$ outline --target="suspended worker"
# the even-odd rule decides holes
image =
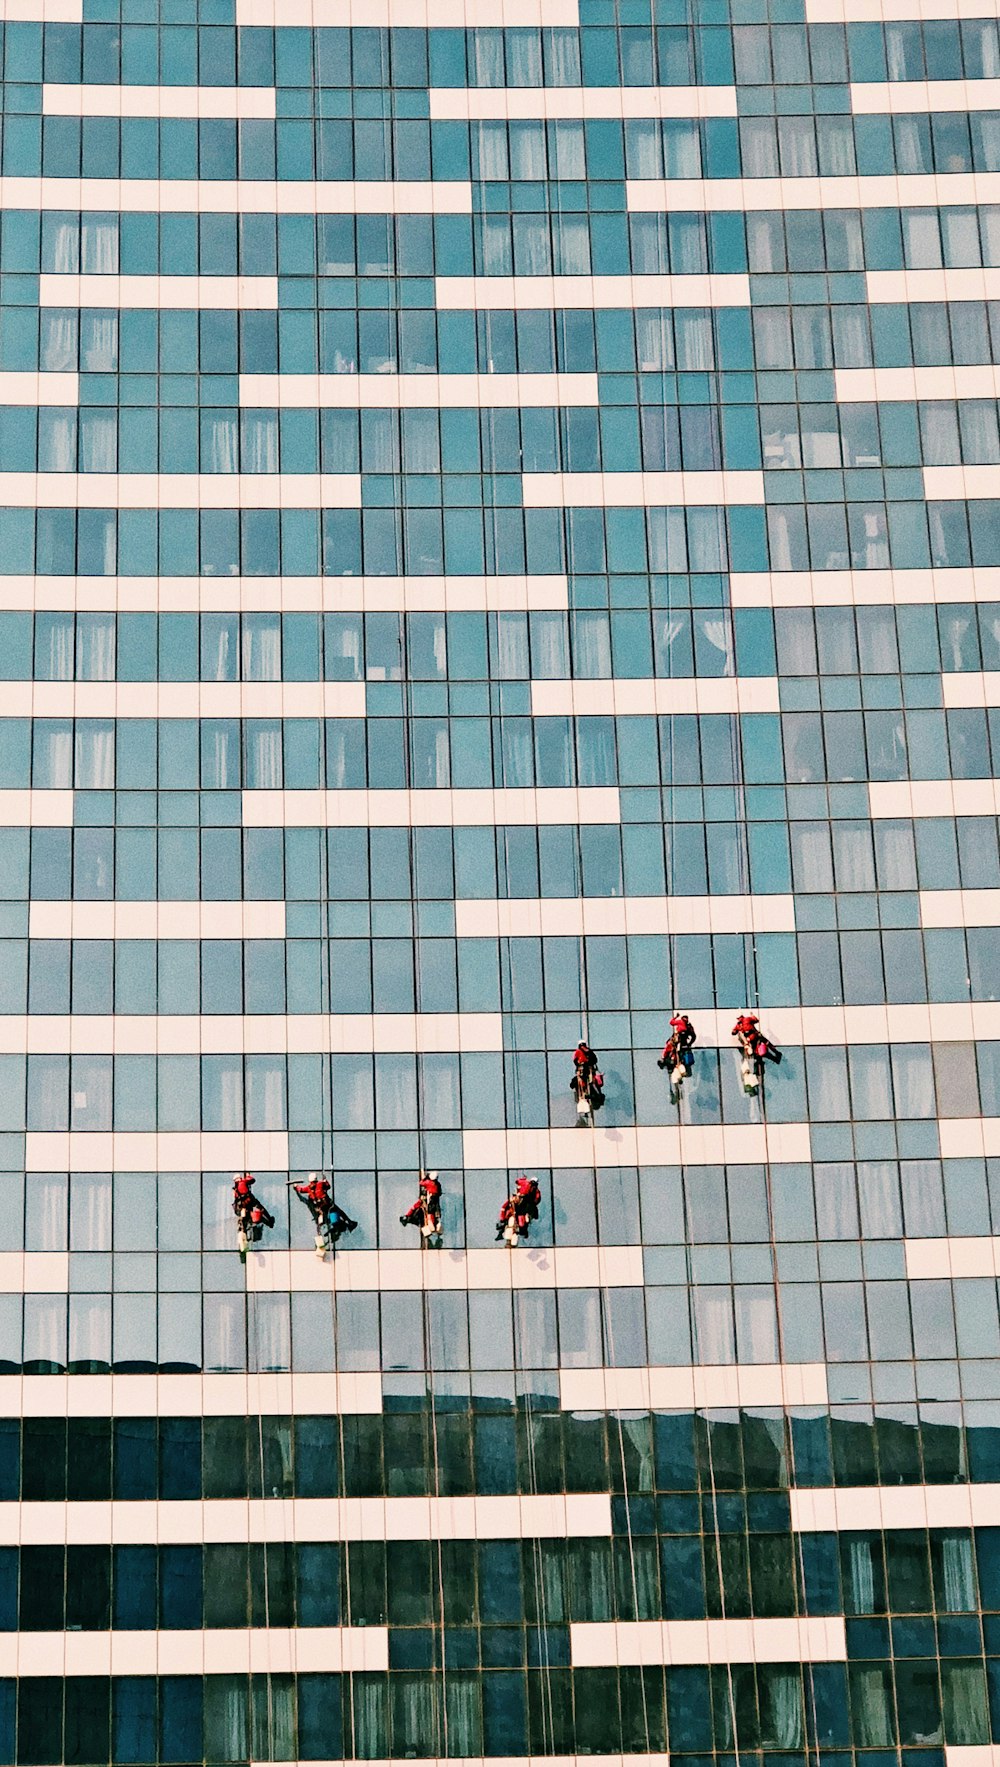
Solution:
[[[516,1180],[514,1192],[505,1199],[500,1209],[496,1236],[497,1241],[504,1240],[512,1246],[517,1244],[520,1237],[528,1238],[531,1221],[537,1221],[541,1198],[540,1187],[535,1179],[523,1175]]]
[[[661,1070],[669,1069],[673,1080],[680,1081],[691,1071],[693,1064],[693,1048],[696,1041],[696,1032],[688,1016],[684,1013],[677,1013],[670,1019],[671,1033],[665,1043],[658,1065]]]
[[[232,1204],[237,1220],[240,1239],[249,1243],[260,1242],[264,1228],[273,1229],[276,1221],[256,1196],[253,1187],[255,1181],[251,1173],[234,1174]]]
[[[441,1199],[442,1191],[437,1172],[422,1172],[419,1176],[417,1199],[407,1212],[399,1217],[401,1225],[418,1226],[423,1237],[428,1239],[441,1237]]]
[[[319,1235],[334,1245],[343,1233],[355,1231],[358,1224],[341,1209],[333,1199],[330,1184],[324,1175],[312,1171],[307,1184],[293,1184],[294,1191],[307,1204]]]
[[[782,1058],[781,1053],[760,1029],[757,1015],[747,1012],[738,1017],[731,1034],[738,1039],[741,1058],[742,1077],[745,1091],[753,1095],[757,1093],[763,1074],[763,1064],[766,1059],[778,1065]]]
[[[574,1075],[569,1087],[577,1099],[578,1117],[582,1119],[603,1106],[605,1099],[603,1088],[603,1076],[599,1071],[598,1057],[586,1041],[581,1039],[573,1053]]]

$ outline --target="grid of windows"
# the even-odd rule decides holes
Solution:
[[[875,19],[864,0],[372,0],[354,11],[329,1],[114,0],[16,0],[0,30],[0,1761],[14,1767],[221,1764],[676,1756],[678,1766],[986,1767],[1000,1750],[1000,578],[1000,27],[996,17]],[[755,1087],[730,1046],[733,1018],[750,1007],[782,1053]],[[497,1213],[521,1171],[540,1186],[528,1243],[508,1250]],[[598,1050],[606,1103],[581,1123],[569,1055],[581,1034]],[[293,1188],[322,1168],[346,1216],[329,1248]],[[251,1168],[268,1225],[239,1258],[231,1173]],[[420,1173],[439,1175],[443,1246],[417,1240],[411,1210]],[[656,1067],[675,1007],[699,1032],[687,1077]]]

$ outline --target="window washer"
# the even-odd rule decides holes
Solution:
[[[573,1053],[574,1075],[569,1087],[577,1099],[578,1120],[584,1121],[605,1104],[603,1086],[603,1076],[599,1071],[597,1054],[582,1038]]]
[[[244,1255],[248,1245],[259,1243],[263,1236],[263,1228],[273,1229],[275,1225],[274,1218],[255,1195],[253,1187],[255,1181],[251,1173],[234,1174],[232,1206],[237,1219],[239,1248]]]
[[[333,1249],[342,1235],[356,1230],[358,1224],[347,1215],[333,1200],[330,1184],[324,1175],[312,1172],[307,1184],[293,1184],[294,1191],[306,1204],[310,1211],[316,1228],[315,1247],[317,1255],[322,1256],[328,1248]]]
[[[763,1075],[763,1066],[765,1059],[780,1065],[782,1054],[760,1029],[758,1015],[746,1012],[739,1015],[732,1029],[732,1035],[737,1038],[741,1056],[741,1065],[744,1088],[747,1092],[756,1093]]]
[[[514,1192],[504,1200],[500,1210],[496,1236],[497,1241],[504,1240],[511,1246],[515,1246],[521,1237],[528,1239],[531,1221],[537,1221],[541,1198],[540,1188],[536,1180],[521,1175],[516,1181]]]
[[[442,1191],[437,1172],[420,1172],[418,1187],[418,1197],[407,1213],[399,1217],[401,1225],[418,1226],[422,1236],[429,1241],[433,1239],[440,1240],[442,1224],[441,1219],[441,1199]]]
[[[691,1071],[693,1066],[693,1048],[696,1041],[696,1032],[688,1016],[679,1012],[670,1019],[671,1033],[664,1046],[662,1055],[658,1062],[659,1068],[669,1070],[672,1082],[678,1086]]]

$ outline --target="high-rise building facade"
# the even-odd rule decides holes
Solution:
[[[997,0],[3,0],[0,293],[0,1762],[34,1767],[298,1762],[672,1758],[690,1767],[998,1767],[1000,1743],[1000,55]],[[497,1214],[522,1173],[541,1191],[528,1239],[509,1246]],[[580,1037],[595,1049],[606,1101],[591,1122],[570,1089]],[[731,1027],[748,1010],[776,1046],[745,1079]],[[339,1209],[329,1250],[299,1187],[326,1171]],[[689,1074],[656,1065],[678,1009],[698,1032]],[[232,1175],[251,1172],[262,1212],[239,1254]],[[439,1174],[441,1236],[425,1235],[413,1212],[420,1173]]]

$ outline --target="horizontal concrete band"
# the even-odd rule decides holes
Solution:
[[[0,1675],[22,1678],[134,1675],[230,1675],[234,1674],[375,1671],[388,1669],[388,1629],[376,1626],[351,1628],[343,1627],[120,1631],[88,1632],[84,1631],[0,1633]]]
[[[92,1054],[387,1053],[498,1051],[503,1047],[503,1023],[499,1013],[413,1013],[403,1014],[204,1015],[67,1016],[0,1016],[0,1053],[44,1053],[56,1051]]]
[[[369,1540],[545,1538],[608,1537],[612,1534],[611,1499],[607,1493],[586,1494],[387,1497],[242,1500],[0,1503],[0,1545],[201,1544],[248,1542],[302,1543]]]
[[[764,503],[764,474],[758,471],[720,470],[696,471],[629,471],[530,473],[522,474],[522,494],[525,508],[594,507],[627,507],[669,505],[699,506],[732,505],[755,505]],[[4,476],[0,475],[0,494]]]
[[[358,473],[155,473],[139,470],[133,473],[0,472],[0,506],[12,508],[84,508],[269,509],[278,510],[361,509],[363,484]],[[756,471],[707,470],[669,472],[523,473],[521,481],[524,508],[595,507],[629,507],[664,504],[694,506],[763,504],[763,474]],[[924,472],[948,472],[947,468],[927,468]]]
[[[1000,569],[993,567],[958,567],[943,569],[828,571],[790,571],[733,573],[730,578],[731,601],[734,606],[800,607],[804,606],[897,605],[991,601],[1000,597]]]
[[[877,782],[868,782],[869,810],[872,819],[946,817],[994,815],[1000,813],[1000,779],[957,779]]]
[[[379,1415],[383,1408],[380,1373],[340,1373],[334,1374],[287,1373],[254,1375],[217,1373],[76,1375],[0,1375],[0,1417],[180,1417],[269,1415]]]
[[[610,1369],[562,1369],[559,1376],[561,1409],[584,1413],[651,1409],[688,1412],[695,1408],[717,1409],[826,1405],[828,1396],[826,1369],[824,1364],[746,1364],[669,1366]]]
[[[1000,78],[937,79],[924,80],[864,82],[852,83],[849,89],[851,110],[855,114],[896,114],[942,112],[971,112],[1000,109]]]
[[[616,787],[573,788],[510,788],[346,791],[280,790],[245,791],[242,795],[242,825],[256,827],[411,827],[575,825],[614,824],[620,821],[619,793]],[[0,789],[0,827],[43,826],[72,826],[74,817],[72,790]]]
[[[922,471],[926,497],[930,500],[973,499],[992,499],[1000,497],[1000,488],[995,467],[987,464],[969,464],[965,465],[923,466]]]
[[[1000,292],[1000,267],[985,266],[869,271],[866,276],[867,299],[872,304],[996,299]],[[967,200],[988,202],[996,199],[983,196]],[[943,202],[948,199],[943,195],[927,200]],[[983,174],[989,177],[1000,177],[996,174]],[[962,200],[954,195],[953,201]]]
[[[419,1249],[369,1251],[340,1249],[332,1262],[319,1263],[312,1251],[278,1251],[247,1256],[247,1289],[253,1293],[301,1291],[351,1292],[547,1290],[588,1287],[616,1288],[641,1287],[644,1281],[643,1251],[640,1246],[533,1247],[530,1242],[514,1251],[497,1245],[464,1251],[441,1250],[429,1258]],[[22,1254],[8,1254],[21,1263]]]
[[[764,895],[575,897],[455,899],[455,936],[498,938],[610,934],[721,933],[794,930],[794,901],[790,895]],[[283,901],[51,901],[34,899],[29,905],[29,936],[33,938],[167,939],[284,938],[287,906]],[[924,925],[1000,924],[1000,890],[921,892]]]
[[[446,276],[436,277],[435,305],[439,310],[496,309],[585,309],[651,307],[724,307],[749,305],[749,277],[742,273],[698,273],[684,274],[649,274]],[[671,187],[673,192],[686,188],[681,184]]]
[[[974,365],[916,366],[897,368],[859,368],[835,370],[836,399],[839,403],[878,402],[911,402],[918,399],[979,399],[985,396],[1000,397],[1000,364],[983,363]]]
[[[290,1168],[287,1131],[281,1130],[251,1131],[194,1131],[83,1132],[79,1131],[29,1131],[25,1137],[25,1168],[27,1172],[135,1171],[181,1173],[244,1170],[286,1173]]]
[[[462,899],[455,901],[455,924],[457,937],[508,938],[709,933],[728,934],[755,931],[794,931],[794,898],[789,895],[709,895],[703,896],[619,896],[613,897]]]
[[[42,90],[42,110],[44,115],[69,116],[274,119],[276,114],[276,93],[273,87],[195,85],[191,86],[124,84],[76,83],[44,83]]]
[[[35,407],[75,405],[79,403],[79,375],[75,372],[2,369],[0,373],[0,406]]]
[[[0,1053],[156,1054],[321,1053],[339,1054],[494,1051],[503,1049],[503,1019],[496,1013],[186,1015],[0,1015]],[[797,1047],[920,1043],[928,1041],[1000,1041],[1000,1002],[971,1003],[773,1008],[766,1015],[762,1027],[779,1044]],[[731,1020],[743,1002],[726,1009],[697,1011],[693,1016],[700,1047],[737,1051]],[[664,1037],[669,1033],[668,1013],[664,1012]],[[747,1126],[734,1126],[735,1134],[747,1133]],[[612,1050],[605,1058],[610,1067],[616,1058]],[[791,1125],[772,1124],[775,1133]],[[605,1134],[629,1134],[622,1128]]]
[[[0,709],[0,718],[20,717],[181,718],[363,718],[366,714],[366,686],[364,682],[294,681],[197,681],[191,682],[47,681],[4,681]],[[172,607],[167,590],[162,606]]]
[[[620,801],[617,787],[511,788],[346,791],[272,790],[243,792],[243,825],[260,827],[337,826],[345,827],[386,826],[466,826],[612,824],[620,822]]]
[[[545,119],[689,118],[737,115],[736,87],[719,85],[637,86],[606,86],[574,87],[564,86],[429,88],[431,119],[488,120]]]
[[[166,900],[134,901],[34,900],[29,903],[28,934],[33,939],[169,940],[284,939],[286,931],[286,905],[284,901],[188,901]]]
[[[246,1286],[250,1293],[351,1292],[406,1292],[550,1290],[587,1287],[620,1288],[644,1285],[643,1248],[636,1246],[535,1247],[529,1243],[513,1251],[504,1245],[466,1251],[442,1249],[427,1257],[420,1249],[351,1250],[341,1246],[334,1260],[318,1261],[312,1251],[278,1249],[247,1253]],[[66,1293],[70,1287],[70,1254],[66,1252],[0,1252],[0,1293]],[[261,1196],[273,1206],[276,1196],[266,1181],[259,1186]],[[342,1201],[350,1204],[350,1193],[341,1191]],[[498,1185],[497,1207],[502,1194]]]
[[[471,183],[460,181],[404,181],[222,180],[28,176],[7,175],[0,178],[0,202],[4,208],[43,210],[98,210],[124,213],[171,212],[335,214],[403,214],[470,213],[472,206]],[[34,0],[37,19],[39,0]]]
[[[531,707],[533,716],[724,714],[771,712],[779,711],[779,683],[775,677],[700,676],[686,677],[567,679],[531,680]]]
[[[608,1170],[637,1165],[690,1165],[797,1163],[810,1158],[810,1132],[808,1123],[601,1128],[466,1130],[463,1135],[463,1168],[475,1170],[578,1169],[586,1167]],[[25,1137],[25,1166],[29,1172],[90,1172],[127,1171],[179,1173],[241,1169],[275,1173],[290,1170],[288,1136],[286,1131],[29,1131]]]
[[[993,707],[1000,705],[1000,670],[972,670],[956,672],[942,671],[942,685],[943,703],[946,708]]]
[[[240,376],[240,402],[244,407],[315,408],[514,408],[587,407],[599,405],[598,375],[588,372],[555,373],[410,374],[244,374]]]
[[[880,15],[884,20],[996,17],[1000,8],[997,0],[881,0]],[[871,20],[871,0],[806,0],[805,15],[808,22],[867,22]]]
[[[909,1280],[994,1279],[1000,1276],[1000,1236],[947,1236],[936,1238],[910,1238],[905,1241],[906,1271]]]
[[[921,925],[926,928],[971,927],[985,927],[1000,926],[1000,890],[991,888],[950,890],[922,890],[919,895]]]
[[[38,306],[42,308],[90,307],[131,309],[276,310],[279,306],[277,277],[260,276],[57,273],[43,272],[39,278]]]
[[[906,206],[993,203],[1000,197],[1000,172],[982,172],[926,174],[822,175],[781,177],[709,178],[628,180],[626,186],[628,208],[632,212],[751,212],[775,209],[896,209]]]
[[[172,612],[460,611],[549,609],[562,610],[568,607],[568,585],[564,575],[531,576],[273,577],[137,577],[3,576],[0,570],[0,591],[5,609],[123,612],[160,611],[165,593]]]
[[[337,23],[342,25],[446,28],[467,26],[506,27],[575,25],[579,23],[578,0],[338,0]],[[326,0],[236,0],[236,22],[240,25],[277,26],[309,26],[329,23]]]
[[[574,1623],[569,1627],[573,1667],[749,1663],[793,1663],[847,1660],[845,1620],[841,1616]]]
[[[729,1125],[670,1124],[651,1127],[561,1128],[465,1130],[463,1136],[464,1166],[472,1170],[509,1169],[528,1170],[596,1168],[602,1170],[636,1165],[797,1163],[811,1158],[809,1123]],[[37,1169],[75,1169],[58,1163]],[[664,1079],[664,1109],[668,1110],[667,1083]]]
[[[1000,1501],[1000,1483],[973,1484],[795,1488],[789,1491],[792,1529],[801,1532],[823,1532],[892,1529],[959,1528],[995,1525]]]

